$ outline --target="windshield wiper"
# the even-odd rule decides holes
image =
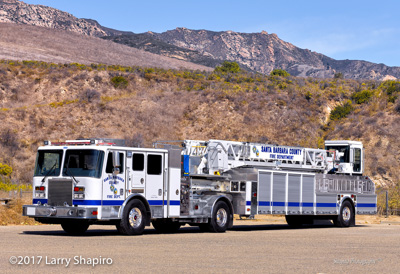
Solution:
[[[58,161],[56,160],[54,164],[50,170],[48,171],[44,177],[41,182],[43,182],[41,183],[45,182],[45,180],[55,168],[57,164]]]
[[[72,173],[72,170],[70,173],[69,169],[69,165],[70,157],[68,159],[67,166],[64,168],[66,168],[65,173],[71,177],[75,182],[75,184],[78,184],[78,181],[77,181]]]

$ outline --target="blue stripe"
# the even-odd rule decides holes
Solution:
[[[312,207],[315,205],[312,203],[302,203],[302,207]]]
[[[96,205],[100,206],[101,204],[101,200],[73,200],[73,205]]]
[[[316,206],[319,207],[335,207],[338,205],[335,203],[317,203]]]
[[[148,200],[149,205],[152,206],[159,206],[163,205],[163,200]]]
[[[39,202],[42,204],[48,203],[48,200],[46,199],[33,199],[33,202],[31,203],[36,204]]]
[[[103,206],[119,206],[123,204],[124,202],[124,200],[103,200]]]
[[[272,202],[272,205],[275,206],[285,206],[285,202]]]
[[[270,206],[270,202],[268,201],[259,201],[258,204],[258,206]]]
[[[246,201],[246,206],[251,206],[251,201]]]
[[[124,202],[124,200],[77,200],[73,200],[73,205],[91,205],[102,206],[100,205],[107,206],[121,206]],[[163,201],[161,200],[149,200],[149,205],[163,205]],[[33,199],[33,204],[37,204],[39,202],[42,204],[48,203],[48,199]],[[180,204],[180,200],[171,200],[168,205],[175,206],[179,206]],[[168,201],[164,201],[165,206],[166,205]]]
[[[375,207],[378,206],[374,203],[359,203],[358,202],[357,207]]]
[[[300,203],[298,202],[288,202],[288,206],[291,207],[300,207]]]

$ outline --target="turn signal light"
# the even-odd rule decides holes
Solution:
[[[84,192],[85,190],[85,188],[83,187],[74,187],[74,191],[77,192]]]

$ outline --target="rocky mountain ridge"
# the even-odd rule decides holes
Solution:
[[[226,60],[238,62],[244,68],[248,70],[268,74],[274,69],[278,68],[287,70],[291,75],[302,77],[332,78],[336,75],[350,79],[392,80],[400,77],[400,67],[390,67],[386,65],[357,60],[337,60],[308,49],[302,49],[282,40],[275,34],[269,34],[265,31],[258,33],[242,33],[231,31],[216,32],[205,30],[192,30],[185,28],[178,28],[161,33],[150,32],[138,34],[110,29],[102,26],[97,21],[90,19],[79,19],[68,13],[53,8],[40,5],[30,5],[17,0],[0,0],[0,22],[6,22],[39,26],[70,31],[89,36],[101,37],[109,40],[153,53],[210,67],[214,67]]]
[[[101,36],[125,34],[125,32],[115,30],[102,27],[97,21],[90,19],[79,19],[69,13],[61,11],[57,9],[41,5],[35,5],[27,4],[21,1],[15,0],[0,0],[0,22],[32,25],[55,29],[59,29],[66,30],[86,35],[99,37]]]

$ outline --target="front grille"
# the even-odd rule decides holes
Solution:
[[[66,204],[72,206],[72,190],[73,192],[72,180],[59,180],[53,179],[55,180],[49,180],[48,183],[48,205],[53,206],[63,206]]]

